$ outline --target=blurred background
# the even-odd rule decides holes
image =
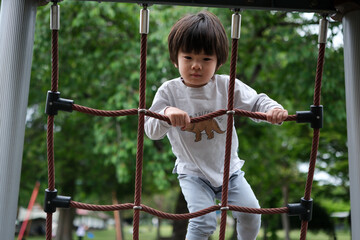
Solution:
[[[139,57],[140,52],[139,15],[140,6],[135,4],[63,1],[61,5],[61,28],[59,32],[59,57],[60,67],[59,90],[63,98],[73,99],[76,104],[106,110],[138,108]],[[56,187],[60,195],[69,196],[75,201],[97,204],[133,203],[137,132],[137,117],[101,118],[78,113],[60,112],[55,119],[55,151]],[[317,40],[319,15],[307,13],[247,10],[242,12],[242,27],[238,50],[237,77],[258,91],[266,93],[285,107],[291,115],[298,111],[308,111],[312,102],[318,50]],[[309,239],[350,239],[350,211],[345,101],[342,24],[330,19],[321,100],[324,107],[324,126],[321,132],[318,156],[312,195],[314,202],[313,220],[309,224]],[[284,123],[281,127],[263,123],[257,124],[246,118],[237,117],[235,122],[239,139],[239,156],[246,161],[243,169],[263,208],[286,206],[287,203],[297,203],[304,194],[313,131],[308,124]],[[38,9],[36,24],[35,40],[21,177],[17,231],[19,230],[36,183],[40,182],[40,187],[25,235],[26,239],[44,239],[45,217],[42,207],[44,200],[44,190],[47,186],[46,125],[45,102],[51,79],[51,32],[49,28],[49,4]],[[142,203],[160,210],[173,213],[185,213],[187,209],[176,178],[172,171],[175,159],[167,139],[155,142],[145,137],[144,152]],[[157,88],[166,80],[178,77],[178,73],[170,61],[167,46],[167,36],[171,27],[179,18],[187,13],[200,11],[205,8],[156,5],[150,7],[150,33],[148,37],[147,82],[146,102],[149,109]],[[111,212],[93,212],[70,209],[57,209],[54,219],[53,229],[55,240],[77,239],[76,231],[79,226],[84,226],[86,231],[85,239],[132,239],[132,211],[122,211],[118,216]],[[177,221],[161,220],[146,213],[141,213],[140,239],[184,239],[187,221]],[[299,239],[300,220],[296,217],[289,218],[285,215],[262,215],[262,228],[258,239]],[[231,19],[230,9],[206,8],[220,18],[230,37]],[[235,239],[233,224],[230,217],[228,221],[227,239]],[[229,61],[217,73],[229,74]],[[115,221],[121,224],[120,232],[116,234]]]

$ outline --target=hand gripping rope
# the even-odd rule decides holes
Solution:
[[[238,41],[240,37],[240,31],[241,17],[239,9],[234,9],[231,32],[232,46],[230,69],[230,77],[228,103],[227,109],[222,109],[190,120],[194,123],[210,119],[225,114],[229,115],[227,125],[227,133],[225,147],[223,184],[221,204],[212,206],[193,213],[175,214],[162,212],[141,204],[143,153],[144,131],[144,117],[149,116],[170,123],[169,117],[147,110],[145,101],[147,38],[149,31],[149,12],[147,4],[141,4],[140,17],[140,29],[141,39],[139,93],[139,109],[117,110],[111,111],[94,109],[74,104],[72,100],[60,98],[60,92],[58,92],[58,31],[60,27],[60,7],[56,4],[60,1],[52,1],[50,27],[52,31],[52,58],[51,91],[48,91],[45,111],[48,115],[47,140],[48,175],[48,187],[45,191],[45,204],[44,209],[47,214],[46,225],[46,240],[52,240],[52,215],[57,207],[64,208],[77,208],[95,211],[113,211],[133,209],[133,240],[139,240],[139,220],[141,211],[163,218],[177,220],[189,219],[201,216],[214,211],[221,210],[221,218],[219,239],[224,240],[226,228],[226,214],[228,210],[254,214],[275,214],[286,213],[290,216],[299,216],[302,221],[300,240],[306,240],[307,227],[312,215],[312,206],[311,191],[319,142],[319,134],[323,119],[322,108],[320,104],[321,85],[323,69],[327,26],[326,16],[320,21],[319,42],[319,51],[315,83],[314,101],[310,111],[300,111],[293,115],[289,115],[285,121],[296,121],[300,123],[310,123],[314,132],[308,174],[304,196],[299,203],[289,204],[285,207],[279,208],[250,208],[232,205],[228,205],[228,184],[229,176],[233,119],[234,115],[244,116],[262,120],[266,120],[266,115],[262,113],[255,113],[234,108],[234,88],[235,84]],[[54,124],[54,117],[59,110],[71,112],[76,111],[92,115],[107,117],[114,117],[130,115],[138,115],[138,129],[136,163],[136,170],[134,203],[129,203],[110,205],[95,205],[72,201],[70,197],[57,195],[55,187],[54,152],[53,130]]]

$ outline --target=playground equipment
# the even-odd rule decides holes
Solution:
[[[25,116],[28,96],[33,39],[36,11],[38,1],[2,0],[0,23],[0,57],[0,62],[1,82],[4,87],[0,95],[2,99],[0,107],[5,114],[1,117],[0,132],[3,137],[0,146],[1,154],[0,171],[6,170],[1,175],[0,191],[10,193],[4,194],[0,197],[1,232],[10,239],[13,237],[14,221],[9,221],[9,215],[15,219],[21,164],[21,156],[23,144]],[[357,120],[359,116],[359,83],[355,81],[360,75],[358,67],[360,59],[358,43],[360,38],[359,9],[348,13],[344,7],[343,12],[345,55],[347,107],[348,121],[351,197],[352,203],[357,203],[360,198],[360,194],[356,187],[360,182],[356,172],[360,169],[360,163],[356,159],[359,154],[360,139],[358,135],[360,124]],[[304,3],[299,5],[294,4],[282,5],[252,5],[247,1],[240,1],[236,6],[228,1],[211,1],[211,5],[202,2],[192,1],[173,1],[169,2],[163,1],[142,1],[143,4],[161,4],[228,7],[249,8],[272,10],[296,10],[320,12],[334,12],[335,9],[330,2],[320,0],[319,8],[311,8],[309,4]],[[121,206],[124,209],[133,208],[135,220],[140,210],[156,213],[156,210],[152,210],[140,204],[141,193],[141,181],[135,184],[140,186],[135,196],[135,203]],[[360,235],[360,213],[359,206],[352,204],[352,219],[353,239]],[[305,193],[304,202],[297,204],[286,209],[281,209],[280,212],[288,212],[293,207],[301,207],[300,212],[310,199],[311,186]],[[246,209],[235,209],[224,202],[212,210],[222,209],[223,214],[228,210],[253,211]],[[146,115],[150,115],[141,104],[138,109],[132,109],[130,114],[139,114],[139,120]],[[60,206],[55,204],[50,207],[60,207],[64,202],[72,207],[81,207],[80,203],[74,202],[65,197],[60,202]],[[49,180],[49,196],[59,200],[59,196],[55,192],[55,187]],[[218,112],[215,114],[241,114],[230,106],[226,112]],[[70,108],[76,110],[87,109],[74,105]],[[318,135],[319,126],[314,126],[314,135]],[[142,47],[146,42],[146,37],[142,35]],[[57,87],[53,86],[50,92],[57,92]],[[318,106],[320,102],[314,99],[314,105]],[[316,153],[312,152],[312,159],[316,159]],[[139,128],[141,133],[141,121],[139,121]],[[307,182],[312,181],[312,176],[309,177]],[[60,99],[55,94],[53,99]],[[320,46],[319,53],[324,50]],[[144,61],[140,69],[144,69]],[[135,3],[137,1],[125,1]],[[7,20],[11,24],[5,24]],[[140,162],[138,169],[142,167]],[[220,239],[224,231],[223,227]],[[134,239],[138,238],[135,233]],[[251,116],[260,118],[262,116]],[[309,210],[306,206],[305,211]],[[233,40],[233,46],[236,41]]]

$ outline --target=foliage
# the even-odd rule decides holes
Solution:
[[[61,29],[59,34],[60,86],[61,97],[75,100],[76,104],[107,110],[138,108],[138,93],[140,38],[138,31],[138,18],[139,6],[135,4],[64,1],[61,5]],[[115,190],[121,202],[131,202],[134,188],[137,129],[137,116],[114,118],[94,117],[78,113],[60,113],[55,117],[55,145],[56,185],[61,195],[71,195],[74,200],[110,204],[111,192]],[[241,35],[239,46],[237,77],[260,92],[264,92],[282,104],[292,114],[299,110],[307,110],[312,103],[317,53],[317,36],[310,29],[319,22],[316,14],[310,20],[297,13],[244,11]],[[307,175],[299,171],[298,164],[308,162],[312,131],[309,126],[286,122],[281,126],[273,126],[265,123],[257,124],[242,118],[235,118],[240,142],[240,157],[247,160],[244,169],[247,177],[263,207],[275,207],[283,205],[282,186],[289,188],[289,201],[298,202],[303,193]],[[313,191],[314,196],[323,199],[342,199],[347,205],[349,200],[348,189],[345,99],[343,75],[343,50],[332,42],[332,37],[342,27],[337,23],[331,23],[330,34],[325,63],[322,93],[325,114],[324,127],[321,132],[318,170],[323,170],[337,179],[339,184],[335,187],[326,183],[317,184]],[[48,25],[49,5],[38,9],[31,81],[19,205],[26,205],[35,181],[40,180],[45,188],[47,176],[46,143],[46,117],[43,112],[46,92],[50,87],[50,63],[51,35]],[[172,66],[167,53],[167,35],[173,23],[187,12],[197,12],[200,8],[161,6],[153,5],[151,11],[148,47],[146,101],[149,108],[157,88],[165,81],[178,76],[177,70]],[[167,140],[153,141],[145,138],[144,147],[143,190],[144,196],[172,189],[176,185],[176,177],[171,173],[175,159]],[[229,34],[231,10],[208,8],[220,18]],[[219,73],[228,73],[229,62],[220,68]],[[40,194],[40,202],[44,194]]]

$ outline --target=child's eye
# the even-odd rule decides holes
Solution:
[[[204,58],[204,61],[211,61],[213,59],[209,58]]]
[[[188,60],[193,59],[189,56],[184,56],[184,58]]]

